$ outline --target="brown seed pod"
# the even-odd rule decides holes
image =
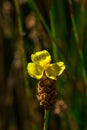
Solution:
[[[61,118],[64,114],[64,112],[66,112],[68,107],[64,100],[57,100],[55,104],[55,106],[54,113],[60,116]]]
[[[56,87],[56,80],[54,80],[50,79],[45,76],[46,77],[44,77],[39,81],[37,91],[37,98],[40,103],[40,105],[44,106],[45,109],[49,109],[53,107],[56,101],[56,94],[57,96]]]

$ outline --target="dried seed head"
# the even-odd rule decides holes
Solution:
[[[34,14],[32,13],[31,13],[26,17],[25,21],[25,25],[27,29],[31,29],[35,28],[36,24],[36,19]]]
[[[62,117],[64,113],[67,109],[68,106],[67,105],[64,101],[65,100],[58,100],[55,104],[55,108],[54,113],[60,115],[58,116]]]
[[[53,107],[56,101],[56,94],[57,96],[56,89],[56,80],[53,80],[46,77],[44,77],[39,81],[37,91],[37,98],[40,103],[40,105],[44,106],[45,109],[49,109]]]

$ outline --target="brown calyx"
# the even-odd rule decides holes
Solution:
[[[53,107],[56,101],[56,94],[57,96],[56,87],[56,81],[48,78],[46,77],[44,78],[43,78],[39,81],[37,91],[37,98],[40,103],[40,105],[44,106],[45,109],[49,109]]]

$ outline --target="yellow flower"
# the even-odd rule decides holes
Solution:
[[[51,79],[56,80],[58,75],[59,76],[60,76],[64,70],[65,68],[65,66],[63,62],[62,61],[51,64],[50,65],[51,60],[51,56],[47,50],[42,50],[44,51],[39,51],[34,54],[31,55],[31,58],[32,62],[30,63],[28,63],[27,68],[29,75],[33,78],[35,78],[39,80],[40,79],[41,79],[45,71],[46,76]]]

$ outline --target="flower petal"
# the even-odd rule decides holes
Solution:
[[[50,63],[51,59],[51,57],[48,51],[46,50],[42,50],[44,51],[39,51],[34,54],[31,55],[31,60],[35,63],[41,65],[43,68],[46,64]]]
[[[44,70],[43,69],[41,66],[34,63],[28,63],[27,68],[29,74],[32,78],[41,79],[43,75]]]
[[[49,65],[46,69],[45,71],[46,75],[48,78],[56,80],[58,75],[59,76],[60,76],[64,70],[65,68],[65,66],[63,62],[57,62],[53,64],[49,64]]]

